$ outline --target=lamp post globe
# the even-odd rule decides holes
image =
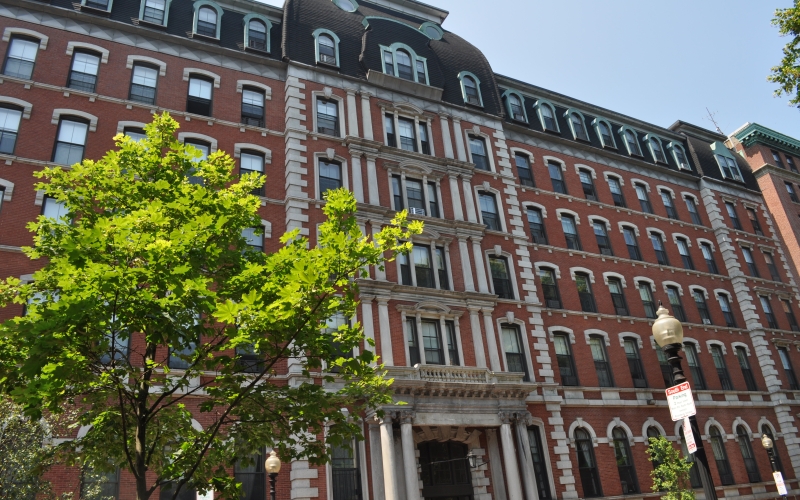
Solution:
[[[652,327],[652,332],[656,341],[660,347],[665,347],[672,344],[682,344],[684,335],[682,325],[679,320],[672,316],[666,308],[660,305],[657,314],[657,318]]]
[[[762,446],[768,451],[773,449],[774,444],[772,440],[767,434],[763,434],[761,440]]]
[[[270,496],[271,500],[276,500],[276,479],[282,465],[280,460],[275,451],[273,450],[265,462],[265,469],[269,476],[270,482]]]

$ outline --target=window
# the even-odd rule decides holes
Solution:
[[[412,252],[412,256],[414,264],[416,281],[416,286],[430,288],[435,288],[435,281],[433,273],[434,272],[431,257],[431,252],[430,247],[419,245],[414,245]]]
[[[764,234],[761,227],[756,213],[754,209],[747,207],[746,212],[753,228],[754,233],[758,235],[763,236]]]
[[[395,52],[395,57],[397,72],[397,76],[403,79],[414,81],[414,74],[412,62],[410,54],[404,50],[399,50]]]
[[[331,446],[331,482],[333,497],[334,500],[348,500],[361,498],[361,487],[359,467],[359,458],[355,441],[351,441],[350,446]]]
[[[187,370],[192,364],[192,359],[195,355],[198,343],[197,338],[188,341],[179,351],[171,348],[169,350],[168,367],[172,369]],[[183,342],[186,339],[182,339]]]
[[[662,436],[659,431],[653,424],[647,427],[646,436],[648,438],[644,441],[649,445],[652,439],[657,439]],[[653,468],[655,469],[663,463],[657,460],[653,460]]]
[[[743,230],[743,228],[737,214],[733,203],[725,202],[726,209],[730,219],[734,228],[738,230]]]
[[[431,320],[421,320],[423,348],[426,364],[437,365],[444,365],[445,363],[442,341],[441,342],[440,322]]]
[[[641,254],[635,234],[634,230],[629,227],[623,227],[623,236],[629,253],[629,257],[634,260],[642,260]]]
[[[535,187],[535,184],[531,169],[529,156],[517,152],[515,155],[515,162],[520,180],[520,184],[526,186]]]
[[[408,254],[400,253],[397,258],[400,265],[400,283],[409,286],[413,286],[413,281],[411,273],[411,263]]]
[[[792,201],[796,203],[800,203],[800,202],[792,184],[788,182],[784,182],[788,193],[791,200]]]
[[[18,109],[4,107],[0,107],[0,153],[9,154],[14,153],[20,122],[22,115],[22,111]]]
[[[240,155],[240,175],[245,175],[253,173],[263,174],[265,161],[264,157],[259,153],[251,151],[242,151]],[[252,193],[257,196],[264,196],[264,187],[262,186],[255,189]]]
[[[142,20],[149,23],[160,25],[164,24],[166,8],[166,0],[145,0],[142,15]]]
[[[784,371],[788,380],[790,390],[800,390],[800,386],[797,381],[789,355],[788,348],[786,347],[778,347],[778,351]]]
[[[695,269],[691,255],[689,251],[688,244],[687,240],[683,238],[677,238],[676,241],[679,252],[681,256],[684,269],[694,270]]]
[[[525,354],[521,336],[518,327],[514,325],[502,325],[501,330],[503,345],[505,350],[506,362],[506,367],[508,372],[517,373],[524,373],[523,381],[530,381],[527,364],[525,360]]]
[[[336,66],[338,66],[336,46],[334,39],[330,35],[324,34],[320,34],[317,39],[318,47],[319,62]]]
[[[453,440],[442,442],[434,440],[421,443],[417,447],[419,451],[419,470],[422,481],[422,488],[420,497],[427,499],[438,498],[464,499],[472,497],[473,488],[469,463],[467,459],[468,449],[467,445]]]
[[[658,162],[666,164],[667,162],[664,153],[662,145],[659,139],[655,137],[650,137],[648,142],[654,159],[657,163]]]
[[[621,187],[619,179],[614,177],[608,177],[609,186],[615,206],[625,208],[626,204],[624,196]]]
[[[494,194],[482,191],[478,193],[482,218],[484,224],[490,229],[498,231],[502,231],[502,228]]]
[[[39,40],[31,38],[15,36],[11,38],[3,70],[4,75],[28,80],[31,79],[39,46]]]
[[[782,307],[787,317],[788,322],[791,330],[796,332],[800,332],[800,328],[798,325],[796,318],[792,309],[790,301],[787,299],[781,299]]]
[[[673,310],[673,316],[683,323],[687,321],[685,313],[681,303],[679,291],[677,287],[673,286],[667,286],[666,291],[670,304]]]
[[[663,265],[670,265],[666,251],[664,246],[664,242],[662,237],[660,233],[651,232],[650,237],[656,256],[658,264]]]
[[[184,485],[178,494],[176,500],[195,500],[197,497],[197,492],[186,485]],[[173,494],[172,490],[173,484],[172,482],[167,482],[160,487],[159,500],[173,500]]]
[[[562,384],[564,386],[578,386],[579,383],[570,344],[569,338],[564,334],[554,334],[553,341]]]
[[[211,116],[212,108],[213,82],[207,79],[192,75],[189,80],[189,88],[187,100],[187,112],[204,116]]]
[[[73,58],[68,80],[67,87],[77,90],[88,92],[95,92],[100,61],[100,55],[90,52],[75,51]]]
[[[701,290],[693,289],[692,291],[692,295],[695,301],[698,311],[700,317],[703,324],[709,325],[713,323],[712,322],[705,298],[704,294]]]
[[[754,262],[751,250],[747,247],[742,247],[741,249],[746,263],[749,270],[750,275],[754,277],[760,277],[758,270]]]
[[[597,126],[597,131],[602,143],[602,146],[606,148],[612,148],[616,149],[615,143],[611,129],[607,122],[598,119]]]
[[[385,114],[384,121],[387,139],[387,145],[393,147],[397,147],[397,140],[394,125],[394,116],[391,114]]]
[[[603,496],[601,486],[599,473],[593,449],[593,442],[588,432],[582,428],[577,428],[574,434],[579,471],[583,492],[583,496],[587,498]]]
[[[706,390],[706,384],[698,358],[697,349],[694,343],[685,342],[684,345],[684,350],[686,357],[687,363],[690,369],[690,371],[695,388],[699,390]]]
[[[596,305],[591,288],[590,280],[589,276],[583,273],[576,273],[575,276],[576,284],[581,306],[581,310],[585,312],[596,313],[597,311]]]
[[[415,131],[415,126],[414,121],[404,118],[398,118],[398,127],[400,142],[400,148],[407,151],[417,152],[417,141]]]
[[[710,429],[710,441],[722,485],[730,485],[735,483],[725,449],[723,440],[718,428],[713,424]]]
[[[142,128],[130,127],[125,127],[123,130],[124,135],[130,137],[133,141],[138,142],[147,139],[146,133]]]
[[[256,19],[251,19],[248,25],[248,48],[254,49],[262,51],[267,51],[268,45],[267,32],[268,34],[267,26],[263,21]]]
[[[428,198],[430,211],[429,215],[432,217],[441,218],[437,193],[437,188],[435,182],[428,182],[427,186],[428,190]]]
[[[217,38],[217,31],[218,15],[216,10],[212,7],[204,6],[199,9],[198,14],[195,33],[204,36],[213,38]]]
[[[686,156],[684,151],[682,147],[678,145],[673,145],[671,149],[672,149],[673,155],[677,165],[678,165],[679,169],[687,170],[691,170]]]
[[[605,342],[603,337],[595,335],[591,335],[589,339],[589,343],[594,363],[598,378],[599,387],[613,387],[614,385],[612,374],[605,347]]]
[[[606,225],[603,221],[595,220],[592,224],[598,246],[599,253],[603,255],[613,256],[613,252],[608,234]]]
[[[786,154],[786,159],[791,171],[798,173],[798,170],[793,159],[794,158]]]
[[[527,210],[527,218],[532,240],[534,243],[547,245],[548,243],[541,209],[529,207]]]
[[[429,140],[427,125],[426,123],[419,123],[418,126],[420,139],[421,153],[428,155],[431,155],[430,141]]]
[[[656,352],[664,383],[666,388],[671,387],[675,385],[672,368],[668,361],[665,353],[660,347],[656,347]]]
[[[185,144],[191,146],[197,150],[200,154],[199,158],[195,158],[191,161],[197,163],[206,160],[210,152],[211,147],[209,143],[199,140],[188,139],[184,141]],[[203,179],[199,176],[194,175],[194,169],[191,170],[189,177],[189,183],[194,184],[203,184]]]
[[[267,498],[266,479],[266,474],[264,468],[266,457],[266,450],[257,452],[245,460],[239,460],[235,463],[234,470],[234,475],[235,481],[242,484],[242,493],[241,500],[264,500]]]
[[[686,196],[684,198],[686,205],[691,217],[692,222],[698,225],[702,225],[702,221],[695,202],[694,198]]]
[[[471,76],[465,75],[462,78],[462,83],[464,94],[464,99],[466,103],[477,106],[481,106],[482,102],[478,91],[478,87],[475,80]]]
[[[419,347],[417,341],[417,329],[416,318],[407,318],[406,322],[407,328],[407,340],[409,355],[409,366],[414,366],[421,363]]]
[[[759,295],[760,302],[766,318],[767,319],[768,327],[772,329],[778,329],[779,327],[775,316],[771,308],[771,305],[768,297]]]
[[[522,122],[526,122],[525,114],[522,103],[519,97],[515,94],[508,94],[507,99],[508,104],[511,118],[518,121]]]
[[[764,258],[771,275],[772,280],[777,282],[781,282],[781,278],[776,265],[771,254],[767,252],[764,252]]]
[[[666,211],[667,215],[670,219],[679,220],[678,214],[675,205],[674,205],[671,193],[665,190],[661,190],[660,195]]]
[[[708,268],[708,272],[712,274],[718,274],[718,270],[713,256],[713,252],[710,244],[706,243],[701,243],[700,246],[702,252]]]
[[[236,348],[235,353],[237,357],[237,365],[240,370],[245,373],[260,373],[265,369],[266,365],[262,356],[255,351],[254,347],[251,343],[250,345],[241,345]]]
[[[158,69],[147,65],[135,64],[133,68],[131,84],[129,94],[129,99],[135,101],[147,104],[154,104],[156,100],[156,93],[158,74]]]
[[[81,476],[81,498],[88,496],[89,492],[96,492],[99,498],[110,499],[117,499],[119,495],[119,487],[120,471],[118,467],[113,472],[99,472],[87,467],[83,469]]]
[[[639,493],[639,487],[629,443],[627,435],[623,429],[619,427],[615,427],[612,432],[615,455],[617,466],[622,488],[623,495]]]
[[[645,314],[645,317],[653,319],[657,318],[655,304],[652,293],[651,286],[648,282],[638,282],[638,288],[640,296],[642,301]]]
[[[575,220],[573,216],[569,215],[563,214],[561,218],[562,226],[566,242],[566,247],[573,250],[582,250],[582,248],[579,237]]]
[[[343,188],[342,175],[342,167],[339,162],[331,161],[324,159],[319,159],[319,195],[320,199],[323,199],[325,194],[328,190]]]
[[[448,352],[451,366],[460,366],[458,346],[456,337],[455,322],[447,320],[449,321],[445,321],[445,327],[447,338]]]
[[[751,367],[747,358],[747,353],[744,347],[738,346],[735,349],[735,353],[741,369],[748,391],[756,391],[758,390]]]
[[[779,153],[775,150],[771,150],[771,153],[775,162],[776,166],[781,167],[779,168],[785,169],[785,166],[784,166]]]
[[[624,129],[624,136],[626,145],[628,149],[629,154],[632,155],[642,156],[642,154],[636,134],[633,130],[629,129]]]
[[[263,227],[256,228],[246,228],[242,230],[242,235],[245,240],[247,245],[252,249],[259,252],[263,252],[264,248],[264,244]]]
[[[570,121],[570,125],[572,129],[574,138],[578,140],[587,141],[588,143],[589,139],[586,129],[583,117],[577,112],[572,112],[569,116]]]
[[[439,281],[440,289],[449,290],[449,281],[446,258],[445,252],[444,248],[440,247],[435,247],[435,253],[436,265]]]
[[[710,350],[715,367],[723,390],[734,390],[726,364],[724,359],[722,350],[720,346],[715,344],[710,346]]]
[[[637,183],[634,183],[634,188],[636,192],[641,208],[643,212],[652,214],[653,212],[652,206],[649,200],[649,197],[647,193],[647,189],[645,185]]]
[[[556,279],[554,270],[544,267],[539,269],[538,273],[540,278],[543,294],[545,301],[546,307],[550,308],[561,309],[562,305]]]
[[[486,149],[486,145],[483,138],[470,135],[469,138],[469,143],[472,160],[476,168],[480,170],[489,171],[490,169],[489,161]]]
[[[726,326],[731,327],[736,327],[736,323],[735,318],[733,314],[728,296],[724,294],[720,293],[717,296],[718,302],[723,313],[723,315],[726,321]]]
[[[53,155],[53,162],[64,165],[71,165],[83,161],[87,133],[89,125],[84,122],[69,118],[63,118],[60,120],[55,149]]]
[[[623,344],[634,387],[639,388],[645,388],[648,386],[638,346],[637,340],[633,338],[625,338]]]
[[[514,294],[511,281],[511,277],[509,271],[507,259],[501,256],[490,256],[489,261],[492,280],[495,294],[504,299],[514,299]]]
[[[61,223],[65,223],[68,216],[68,211],[64,202],[48,196],[46,196],[43,201],[42,216],[52,219]]]
[[[608,280],[609,288],[616,315],[623,316],[628,316],[629,312],[625,298],[621,281],[618,279],[614,278]]]
[[[338,102],[334,100],[330,100],[322,98],[317,98],[317,133],[340,137],[340,131],[338,109]]]
[[[542,122],[543,129],[546,131],[554,132],[558,133],[559,130],[555,116],[554,108],[550,105],[546,103],[541,103],[538,107],[540,114]]]
[[[551,487],[545,460],[545,450],[540,433],[540,429],[538,426],[528,427],[528,433],[529,443],[534,471],[535,480],[537,487],[539,500],[552,500]]]
[[[553,188],[553,191],[563,194],[567,194],[566,184],[563,179],[563,173],[561,165],[552,161],[548,161],[547,165]]]
[[[722,172],[723,178],[739,181],[741,182],[742,180],[741,174],[737,163],[735,159],[731,157],[719,155],[715,155]]]
[[[245,87],[242,90],[242,99],[241,122],[242,124],[258,127],[264,127],[265,123],[264,116],[265,95],[263,91]]]
[[[579,175],[585,197],[588,200],[597,201],[597,196],[591,173],[588,170],[583,169],[579,170]]]

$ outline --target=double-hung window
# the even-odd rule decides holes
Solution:
[[[158,25],[163,25],[166,11],[166,0],[145,0],[145,3],[142,15],[142,20],[146,22]]]
[[[635,233],[633,229],[629,227],[623,227],[623,235],[629,254],[629,258],[633,260],[642,260],[641,252],[639,248]]]
[[[319,62],[336,66],[338,65],[336,54],[336,47],[335,42],[332,37],[326,34],[320,34],[318,37],[318,46]]]
[[[591,172],[584,169],[579,169],[579,175],[582,186],[583,191],[586,199],[594,201],[597,201],[597,195],[593,181]]]
[[[248,25],[248,48],[263,51],[267,51],[267,33],[268,33],[266,24],[262,21],[257,19],[251,19]]]
[[[774,164],[780,168],[785,169],[785,166],[784,166],[779,153],[775,150],[771,150],[771,153],[775,162],[776,163]]]
[[[77,90],[94,93],[96,89],[98,70],[99,72],[100,56],[93,52],[75,51],[74,53],[68,80],[67,87]]]
[[[263,154],[252,151],[242,151],[240,155],[240,175],[244,175],[253,173],[262,174],[264,173],[264,168],[265,160]],[[257,196],[264,196],[264,186],[262,185],[254,190],[252,193]]]
[[[798,173],[798,170],[792,156],[786,155],[787,164],[789,165],[791,171]]]
[[[629,151],[631,155],[643,156],[641,150],[637,137],[634,131],[630,129],[625,129],[624,133],[624,137]]]
[[[397,138],[394,125],[394,115],[390,114],[386,114],[384,117],[384,121],[385,129],[386,133],[387,145],[393,147],[397,147]]]
[[[683,238],[677,238],[676,241],[678,248],[682,261],[684,269],[693,270],[695,269],[691,255],[689,251],[688,244],[687,240]]]
[[[561,220],[567,248],[573,250],[582,250],[582,248],[577,230],[576,222],[574,216],[563,214]]]
[[[478,193],[482,219],[487,228],[498,231],[502,231],[502,227],[494,194],[482,191]]]
[[[723,390],[734,390],[727,367],[724,359],[722,350],[720,346],[715,344],[710,346],[710,350],[715,367]]]
[[[569,339],[566,334],[557,333],[553,337],[554,349],[555,351],[561,379],[562,386],[578,386],[579,382],[572,353]]]
[[[72,165],[83,160],[86,141],[89,125],[86,123],[77,119],[69,118],[61,118],[59,125],[57,139],[53,155],[53,162],[63,165]]]
[[[602,141],[603,147],[608,148],[612,148],[616,149],[615,143],[611,129],[609,125],[604,121],[598,121],[597,126],[597,130]]]
[[[589,142],[589,140],[584,121],[582,116],[578,112],[574,112],[570,114],[570,122],[576,139]]]
[[[762,230],[761,226],[756,213],[753,208],[747,207],[746,212],[753,228],[754,233],[758,235],[763,236],[764,234]]]
[[[738,346],[735,349],[735,353],[741,369],[748,391],[756,391],[758,390],[752,370],[749,363],[747,353],[744,347]]]
[[[613,278],[608,280],[608,284],[612,301],[615,308],[615,314],[619,316],[629,316],[629,310],[625,298],[621,281],[615,278]]]
[[[671,305],[673,314],[675,318],[682,322],[686,322],[687,320],[686,315],[681,303],[679,291],[677,287],[671,285],[666,287],[666,291],[670,305]]]
[[[725,202],[726,209],[732,224],[733,228],[739,230],[743,230],[740,220],[733,204],[729,202]]]
[[[656,256],[657,263],[661,265],[669,265],[668,257],[665,249],[664,242],[663,238],[660,233],[650,232],[650,237]]]
[[[509,94],[507,98],[511,114],[512,119],[517,120],[515,121],[525,122],[525,115],[522,104],[519,97],[514,94]]]
[[[156,93],[158,77],[158,69],[148,65],[140,64],[135,64],[133,68],[131,84],[129,94],[129,100],[140,102],[147,104],[154,104],[156,101]]]
[[[624,429],[620,427],[615,427],[612,432],[615,457],[623,495],[626,495],[639,493],[639,486],[629,442],[628,437]]]
[[[427,155],[431,155],[430,142],[426,123],[418,123],[419,137],[421,150],[420,152]]]
[[[449,290],[449,276],[448,274],[446,257],[444,248],[440,247],[435,247],[435,254],[436,272],[438,273],[440,290]]]
[[[417,287],[431,288],[436,288],[435,283],[433,264],[430,247],[421,245],[414,245],[412,252],[412,256],[414,263],[416,282]]]
[[[718,271],[711,246],[707,243],[701,243],[700,245],[701,251],[706,262],[708,268],[708,272],[712,274],[718,274]]]
[[[535,187],[535,182],[533,177],[530,163],[530,159],[527,155],[519,153],[515,153],[515,162],[520,180],[520,185],[526,186]]]
[[[406,178],[405,181],[406,191],[406,195],[408,203],[408,213],[416,215],[426,215],[425,201],[424,198],[423,185],[421,181]]]
[[[707,388],[704,376],[699,362],[697,349],[694,343],[686,342],[684,345],[684,350],[686,357],[687,363],[690,369],[692,380],[696,389],[700,390],[704,390]]]
[[[539,208],[527,208],[527,218],[532,240],[534,243],[547,245],[548,243],[542,212]]]
[[[613,251],[611,245],[610,238],[608,237],[606,224],[604,222],[595,220],[592,224],[598,246],[599,253],[603,255],[613,256]]]
[[[694,198],[685,195],[684,199],[691,218],[692,222],[697,225],[702,225],[702,221],[695,202]]]
[[[751,438],[746,428],[742,425],[738,425],[736,429],[737,438],[739,446],[748,476],[749,483],[756,483],[761,482],[761,478],[757,463],[754,455],[750,440]]]
[[[764,258],[771,275],[772,280],[777,282],[781,282],[781,278],[777,267],[774,262],[772,254],[768,253],[769,252],[764,252]]]
[[[599,471],[594,452],[594,443],[589,433],[584,428],[577,428],[574,433],[575,445],[578,461],[579,474],[583,491],[583,497],[588,498],[603,497]]]
[[[437,187],[435,182],[428,182],[427,186],[428,192],[429,216],[437,218],[441,218],[438,198]]]
[[[779,327],[776,318],[774,314],[768,297],[759,294],[759,299],[768,324],[768,327],[772,329],[778,329]]]
[[[641,209],[643,212],[652,214],[653,212],[652,206],[650,202],[646,187],[642,184],[634,183],[634,188],[636,192],[638,200],[639,200]]]
[[[423,346],[421,346],[424,353],[425,364],[438,365],[445,365],[444,348],[440,328],[440,322],[437,320],[427,320],[424,319],[420,321]],[[410,365],[413,366],[419,363],[421,358],[419,346],[417,344],[417,322],[416,318],[408,318],[407,322],[409,338]]]
[[[712,324],[710,313],[706,302],[704,293],[701,290],[695,289],[692,290],[692,295],[695,301],[698,312],[701,319],[702,323],[708,325]]]
[[[264,127],[265,123],[264,115],[265,105],[265,95],[263,91],[246,87],[242,89],[242,99],[241,122],[242,124],[258,127]]]
[[[505,352],[507,372],[518,373],[524,373],[523,381],[530,381],[527,364],[525,360],[525,353],[519,329],[516,325],[501,325],[501,332],[503,345]]]
[[[673,150],[674,157],[679,168],[685,170],[691,170],[687,159],[683,149],[679,146],[675,146],[671,149]]]
[[[798,383],[789,355],[789,351],[787,347],[782,346],[778,347],[778,351],[784,371],[788,381],[790,390],[800,390],[800,386]]]
[[[325,194],[328,190],[338,189],[343,186],[342,177],[342,166],[339,162],[320,159],[319,162],[319,195],[320,199],[323,199]]]
[[[486,144],[483,138],[471,135],[469,137],[469,145],[473,163],[475,164],[475,168],[480,170],[489,171],[490,169],[489,161],[486,148]]]
[[[541,282],[543,296],[545,300],[545,304],[547,308],[561,309],[562,305],[556,279],[554,270],[549,268],[539,268],[539,274]]]
[[[246,228],[242,230],[242,235],[245,240],[246,244],[253,250],[259,252],[263,252],[264,248],[264,239],[263,230],[262,226],[257,228]]]
[[[603,337],[596,335],[591,335],[589,338],[589,344],[598,379],[598,387],[614,387],[614,383],[612,373],[605,346],[605,342]]]
[[[553,188],[554,192],[563,194],[567,194],[567,190],[566,185],[563,178],[563,173],[561,165],[555,162],[549,161],[547,165]]]
[[[189,87],[187,99],[187,112],[204,116],[211,116],[212,110],[213,81],[193,75],[189,79]]]
[[[339,137],[340,135],[339,115],[338,102],[331,99],[317,98],[317,133]]]
[[[414,72],[410,54],[404,50],[399,50],[395,53],[396,61],[396,65],[399,77],[407,80],[414,81]]]
[[[400,143],[400,148],[407,151],[417,152],[417,140],[415,132],[415,126],[414,121],[406,118],[398,118],[398,127]]]
[[[660,195],[666,211],[667,215],[670,219],[679,220],[678,214],[675,205],[674,205],[671,193],[665,190],[661,190]]]
[[[5,107],[0,107],[0,153],[7,154],[13,154],[14,152],[22,115],[22,111],[18,109]]]
[[[624,338],[623,344],[634,387],[639,388],[645,388],[648,386],[639,349],[637,340],[633,338]]]
[[[28,80],[32,78],[35,62],[39,47],[39,40],[32,38],[13,36],[11,40],[6,56],[3,72],[4,75]]]
[[[733,475],[725,449],[724,442],[719,430],[716,425],[712,425],[710,429],[710,442],[722,485],[731,485],[735,483]]]
[[[660,140],[654,137],[650,137],[649,142],[651,150],[653,154],[654,160],[657,162],[666,164],[667,163],[662,146]]]
[[[490,256],[489,258],[490,270],[495,294],[504,299],[514,299],[514,293],[511,280],[511,275],[509,271],[508,262],[506,258],[501,256]]]
[[[719,293],[717,296],[718,302],[723,313],[726,322],[726,326],[731,327],[737,327],[736,322],[731,306],[730,300],[726,294]]]
[[[207,6],[199,8],[195,33],[206,37],[215,38],[217,37],[217,30],[218,16],[217,11],[213,8]]]
[[[791,302],[787,299],[781,299],[780,301],[788,322],[791,330],[796,332],[800,332],[800,327],[792,309]]]
[[[637,285],[645,313],[645,317],[655,319],[656,317],[656,309],[654,299],[652,293],[651,285],[647,282],[641,281]]]
[[[615,206],[626,208],[626,202],[622,191],[621,186],[619,179],[612,177],[608,177],[609,186]]]
[[[543,103],[539,106],[539,110],[542,118],[543,125],[543,129],[546,131],[558,133],[558,127],[554,111],[552,107],[548,104]]]
[[[748,268],[750,275],[754,277],[761,277],[755,264],[753,256],[750,248],[746,247],[741,247],[742,252],[743,256]]]
[[[597,307],[593,295],[589,275],[582,273],[576,273],[575,276],[576,285],[580,301],[581,309],[584,312],[597,313]]]
[[[737,163],[735,159],[731,157],[727,156],[720,155],[716,155],[717,161],[720,167],[724,178],[738,181],[742,182],[742,177]]]
[[[800,202],[792,184],[789,182],[785,182],[785,186],[792,202],[799,203],[800,203]]]

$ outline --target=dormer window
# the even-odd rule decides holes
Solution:
[[[332,0],[335,5],[341,9],[347,12],[354,12],[357,8],[357,4],[352,0]]]
[[[84,6],[94,9],[108,12],[110,9],[110,0],[84,0]]]
[[[512,119],[523,122],[527,122],[524,110],[522,102],[519,96],[512,93],[508,93],[507,99],[509,110],[510,115]]]
[[[543,130],[551,132],[560,133],[557,121],[555,117],[555,110],[554,106],[547,102],[541,100],[537,102],[536,107],[541,123]]]
[[[395,55],[396,57],[396,66],[398,71],[397,76],[403,79],[410,80],[414,81],[414,75],[413,75],[411,59],[410,55],[404,50],[398,50]]]
[[[682,146],[675,143],[671,143],[670,146],[672,151],[673,157],[679,169],[686,170],[691,170],[688,160]]]
[[[641,150],[636,133],[630,128],[623,128],[623,134],[625,141],[626,146],[630,155],[642,156]]]
[[[216,38],[217,34],[217,26],[218,18],[216,10],[210,7],[204,7],[199,8],[196,29],[196,33],[208,37]]]
[[[742,181],[742,177],[737,163],[735,159],[729,156],[717,154],[715,156],[720,167],[724,178],[738,181]]]
[[[607,121],[600,119],[596,119],[594,123],[597,134],[599,137],[604,148],[611,148],[616,149],[616,146],[611,127]]]
[[[572,111],[568,113],[570,126],[572,130],[573,136],[576,140],[589,141],[589,138],[586,129],[584,119],[581,113],[576,111]]]
[[[144,0],[142,11],[140,17],[143,21],[154,24],[161,25],[165,25],[166,14],[169,4],[169,0]]]
[[[398,77],[407,80],[427,85],[428,83],[426,60],[418,56],[408,47],[400,43],[396,43],[389,47],[380,46],[383,52],[383,69],[385,74]]]
[[[462,97],[465,103],[476,106],[483,106],[482,96],[480,90],[480,81],[477,76],[467,71],[463,71],[457,76],[461,82]]]
[[[318,39],[319,47],[319,56],[320,62],[336,65],[335,44],[333,40],[330,36],[326,35],[320,35]]]
[[[652,136],[648,138],[648,144],[650,148],[652,156],[656,162],[665,164],[667,163],[666,159],[661,142],[657,137]]]
[[[253,18],[248,25],[248,42],[247,46],[250,48],[263,51],[267,51],[267,26],[261,21]]]

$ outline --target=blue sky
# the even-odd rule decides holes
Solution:
[[[424,0],[451,12],[443,27],[464,37],[484,52],[496,72],[665,127],[680,119],[707,128],[715,128],[707,117],[706,107],[711,111],[723,132],[728,134],[746,122],[756,122],[800,139],[800,110],[787,105],[789,99],[773,97],[774,85],[766,81],[770,68],[779,63],[785,41],[770,23],[775,9],[791,6],[791,0],[673,0],[664,2],[632,0]],[[281,6],[284,0],[265,0],[271,4]]]

